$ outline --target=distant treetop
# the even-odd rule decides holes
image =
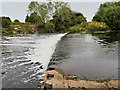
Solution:
[[[14,22],[21,22],[17,19],[15,19]]]

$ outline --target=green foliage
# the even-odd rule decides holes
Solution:
[[[12,20],[8,17],[4,17],[4,16],[0,18],[4,19],[8,19],[10,23],[11,21]]]
[[[27,23],[26,22],[23,26],[23,27],[25,30],[26,32],[29,28],[29,24]]]
[[[108,2],[101,4],[99,9],[95,16],[93,17],[93,21],[101,22],[105,22],[112,30],[120,30],[120,1],[116,2]]]
[[[107,23],[101,22],[89,22],[86,28],[87,28],[88,32],[94,33],[96,31],[105,31],[109,29],[109,27],[105,24]]]
[[[12,30],[2,30],[2,35],[5,36],[9,35],[13,35],[13,34]]]
[[[7,32],[4,30],[2,30],[2,34],[5,34]]]
[[[15,19],[14,22],[21,22],[17,19]]]
[[[40,22],[40,19],[38,15],[36,14],[38,13],[33,12],[35,13],[31,13],[29,17],[27,14],[25,21],[26,22],[28,22],[33,23],[33,24],[38,22],[39,20]]]
[[[41,33],[45,33],[46,32],[45,29],[45,24],[41,23],[40,22],[37,26],[38,32]]]
[[[71,26],[75,25],[80,24],[83,22],[83,23],[86,22],[86,18],[84,17],[82,13],[77,13],[70,10],[68,10],[70,11],[66,13],[70,15],[64,16],[67,14],[65,14],[58,16],[57,15],[53,16],[53,20],[52,20],[55,25],[55,30],[58,32],[64,31],[68,30]],[[65,10],[61,10],[61,12],[63,11]],[[63,7],[63,9],[64,9],[64,8]],[[80,17],[80,15],[81,15],[81,16]],[[65,18],[66,17],[68,18]]]
[[[10,35],[14,34],[13,33],[12,30],[9,30],[8,33]]]
[[[48,21],[48,22],[44,24],[40,23],[37,27],[37,28],[39,31],[39,33],[54,33],[55,31],[55,26],[52,22]]]
[[[86,18],[84,17],[82,13],[74,12],[71,10],[68,4],[69,3],[62,2],[58,2],[49,0],[48,2],[39,2],[41,3],[33,1],[29,4],[28,9],[30,10],[28,10],[30,14],[30,15],[31,16],[27,15],[25,21],[28,22],[32,23],[36,23],[37,25],[36,24],[38,31],[39,29],[39,33],[44,33],[49,32],[47,33],[51,32],[49,33],[54,32],[64,32],[69,29],[69,27],[73,26],[74,25],[79,24],[83,22],[86,22]],[[46,21],[50,21],[48,20],[51,18],[52,16],[52,18],[49,23]]]
[[[3,28],[7,28],[11,25],[10,24],[11,21],[9,17],[2,17],[2,26]]]
[[[84,17],[82,13],[79,13],[75,12],[75,15],[77,20],[77,24],[81,24],[83,22],[87,22],[85,17]]]
[[[29,4],[28,8],[30,13],[34,13],[33,12],[37,14],[37,16],[38,14],[42,23],[46,23],[44,22],[49,18],[48,9],[49,11],[48,5],[49,4],[44,2],[42,3],[43,2],[40,3],[33,1]]]
[[[55,32],[55,25],[53,23],[49,22],[48,21],[45,25],[45,29],[47,30],[44,30],[48,33],[52,33]]]
[[[17,30],[17,33],[21,34],[19,33],[23,32],[21,30]]]
[[[27,29],[28,34],[34,34],[33,30],[31,29]]]
[[[87,29],[83,27],[82,28],[80,24],[79,24],[71,27],[70,28],[69,30],[72,32],[76,32],[85,31]]]
[[[97,37],[102,40],[104,41],[99,43],[107,44],[110,43],[112,43],[119,40],[120,35],[120,31],[111,31],[109,32],[102,33],[100,34],[101,33],[97,34],[97,33],[92,34],[92,35]],[[108,43],[106,43],[106,42],[107,42]]]

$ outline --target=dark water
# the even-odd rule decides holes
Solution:
[[[118,38],[116,35],[112,34],[93,34],[95,35],[89,34],[81,34],[78,33],[74,34],[69,34],[62,38],[62,39],[57,46],[57,47],[49,65],[50,67],[54,67],[60,69],[67,75],[75,75],[80,78],[82,79],[86,79],[86,78],[91,80],[104,79],[118,79]]]

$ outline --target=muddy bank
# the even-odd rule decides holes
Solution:
[[[102,81],[95,81],[85,80],[81,80],[75,76],[66,76],[57,70],[53,69],[55,70],[48,70],[46,73],[43,84],[38,88],[42,88],[46,89],[61,88],[70,88],[74,89],[78,88],[85,89],[95,88],[93,89],[98,88],[103,88],[107,89],[111,88],[114,89],[118,89],[118,80],[114,80]]]

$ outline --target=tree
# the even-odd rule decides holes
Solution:
[[[49,21],[45,24],[45,28],[47,33],[51,33],[55,32],[55,27],[53,23]]]
[[[14,22],[21,22],[17,19],[15,19]]]
[[[4,28],[8,28],[10,25],[11,19],[8,17],[2,17],[2,27]]]
[[[29,17],[27,14],[25,21],[25,22],[36,23],[40,20],[39,15],[38,17],[37,13],[33,12],[35,13],[31,13]]]
[[[33,1],[29,4],[28,9],[30,16],[27,15],[25,21],[27,22],[36,23],[37,27],[37,29],[40,29],[40,32],[45,32],[48,30],[44,31],[46,28],[46,26],[55,27],[55,31],[58,32],[64,31],[69,29],[69,27],[76,24],[80,24],[82,22],[86,21],[86,19],[83,15],[82,13],[74,13],[70,8],[68,4],[69,3],[62,2],[58,2],[49,0],[48,2],[37,2]],[[50,21],[50,23],[46,22],[49,21]]]
[[[29,4],[28,9],[29,13],[32,14],[30,13],[35,13],[39,16],[42,23],[44,23],[48,20],[55,15],[59,15],[58,16],[62,14],[65,14],[63,13],[67,11],[65,11],[66,9],[68,11],[67,7],[68,9],[68,4],[63,2],[53,2],[50,0],[47,2],[40,2],[40,3],[33,1]],[[64,11],[61,12],[64,12],[60,14],[61,10],[63,10],[64,7]]]
[[[64,31],[70,27],[71,23],[72,13],[73,13],[71,9],[68,7],[66,3],[62,3],[62,6],[59,6],[59,9],[57,6],[55,13],[54,11],[53,22],[55,25],[55,29],[57,32],[61,31],[59,32]],[[57,2],[57,4],[58,4],[58,3]],[[60,7],[61,7],[61,8],[60,9]]]
[[[93,21],[101,22],[105,22],[112,30],[120,30],[120,1],[116,2],[108,2],[101,4],[98,11],[94,17],[93,16]]]
[[[29,4],[28,8],[29,10],[28,9],[29,13],[35,13],[39,16],[42,23],[45,23],[45,20],[46,22],[49,17],[48,14],[48,8],[47,3],[40,3],[33,1]]]
[[[87,22],[86,18],[84,17],[82,13],[78,12],[74,12],[75,14],[75,16],[77,20],[77,24],[81,24],[83,22]]]

